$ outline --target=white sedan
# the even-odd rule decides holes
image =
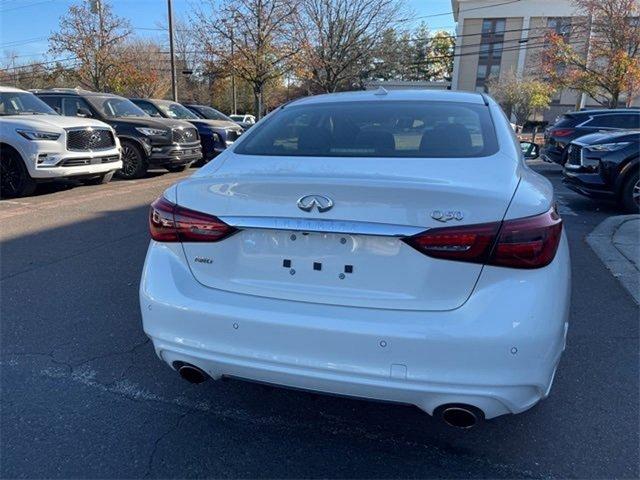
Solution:
[[[569,252],[561,220],[555,208],[551,183],[527,167],[510,124],[494,100],[479,93],[383,90],[324,95],[302,99],[280,107],[207,166],[167,190],[150,208],[151,241],[142,277],[140,297],[144,328],[160,358],[192,383],[227,376],[316,391],[412,404],[454,426],[468,428],[485,418],[526,411],[548,395],[566,340],[570,292]]]

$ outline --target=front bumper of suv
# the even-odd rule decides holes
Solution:
[[[208,288],[197,282],[186,264],[182,245],[151,242],[147,255],[140,288],[140,298],[144,329],[153,342],[157,355],[172,368],[181,361],[197,366],[214,378],[227,376],[322,392],[411,404],[431,413],[439,406],[449,403],[465,403],[481,408],[487,418],[526,410],[548,395],[566,340],[569,307],[570,273],[567,243],[564,234],[556,256],[550,266],[529,271],[485,266],[473,294],[463,306],[449,311],[416,311],[334,306],[245,295]]]
[[[152,165],[183,165],[195,162],[202,158],[202,149],[200,141],[186,144],[152,145],[149,147],[148,156],[149,163]]]
[[[52,179],[70,177],[91,176],[98,175],[122,168],[119,143],[117,139],[114,148],[94,151],[68,151],[62,142],[52,141],[26,141],[18,147],[24,161],[30,176],[35,179]]]

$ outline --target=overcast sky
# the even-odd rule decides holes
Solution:
[[[64,14],[69,6],[79,0],[0,0],[0,58],[14,52],[19,58],[15,59],[17,63],[42,60],[48,48],[47,39],[51,32],[56,30],[60,16]],[[150,37],[162,43],[168,43],[164,32],[143,29],[148,28],[156,28],[161,24],[166,25],[166,0],[110,0],[117,14],[128,18],[138,35]],[[451,0],[405,0],[406,5],[414,20],[406,25],[416,25],[423,19],[432,30],[440,29],[453,30],[455,25],[451,13]],[[174,0],[174,15],[187,21],[192,6],[201,3],[196,0]],[[436,15],[426,18],[418,18],[430,15]]]

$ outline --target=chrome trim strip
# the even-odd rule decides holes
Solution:
[[[229,225],[239,228],[250,228],[295,231],[363,235],[397,237],[408,237],[424,231],[428,228],[422,227],[366,222],[320,219],[296,218],[268,217],[230,216],[219,216],[218,218]]]

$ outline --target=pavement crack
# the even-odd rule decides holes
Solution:
[[[155,440],[150,453],[147,464],[147,468],[143,478],[150,478],[156,453],[161,442],[167,437],[179,429],[181,422],[192,413],[188,411],[179,416],[175,424],[168,429],[164,432]]]
[[[75,368],[80,367],[89,363],[102,359],[117,356],[129,354],[133,354],[137,349],[142,347],[150,342],[150,340],[148,337],[144,340],[134,345],[129,349],[123,351],[111,352],[94,356],[72,365]]]

